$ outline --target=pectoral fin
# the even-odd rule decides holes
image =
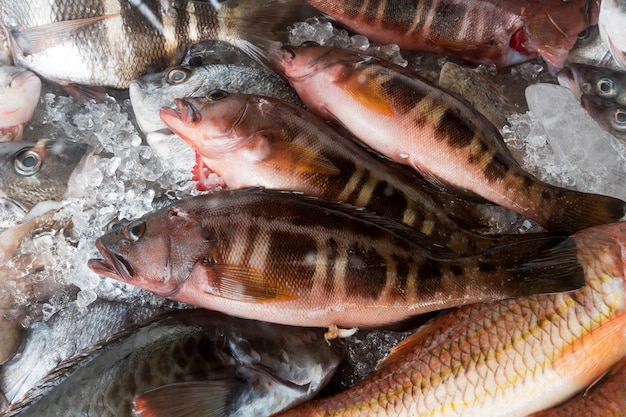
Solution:
[[[273,151],[263,162],[267,164],[283,170],[304,174],[338,175],[340,171],[331,161],[307,148],[293,143],[280,140],[274,142]]]
[[[335,81],[337,85],[343,89],[350,97],[365,107],[381,115],[391,116],[395,113],[391,102],[380,85],[376,81],[365,78],[364,80],[358,72],[353,72],[341,80]]]

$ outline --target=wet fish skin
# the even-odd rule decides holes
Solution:
[[[311,5],[353,30],[379,43],[395,43],[404,49],[425,51],[452,56],[477,63],[493,63],[501,67],[519,63],[540,55],[557,70],[564,65],[569,49],[575,44],[577,34],[597,21],[598,12],[596,2],[583,0],[563,2],[558,0],[512,1],[503,2],[488,0],[471,1],[463,0],[412,1],[396,0],[375,1],[347,0],[342,1],[322,0],[308,0]]]
[[[61,200],[69,193],[80,192],[73,187],[74,179],[82,170],[93,153],[93,148],[87,144],[59,139],[42,139],[38,141],[25,141],[0,143],[0,198],[7,199],[18,204],[26,211],[39,202],[50,200]]]
[[[605,68],[582,64],[572,63],[567,66],[559,75],[559,83],[571,89],[580,100],[582,94],[595,95],[622,105],[626,106],[626,73],[622,71],[615,71]]]
[[[598,20],[598,28],[603,41],[609,48],[614,58],[624,71],[626,68],[626,1],[622,0],[602,0]]]
[[[332,416],[475,416],[479,415],[521,417],[560,403],[591,384],[615,363],[626,356],[626,290],[623,247],[626,236],[626,221],[587,229],[572,236],[579,249],[578,256],[584,266],[587,285],[581,289],[567,294],[533,296],[486,304],[468,305],[440,316],[392,349],[373,374],[355,386],[334,396],[313,401],[278,415],[283,416]]]
[[[215,409],[223,412],[216,414],[236,416],[268,415],[312,397],[327,383],[343,355],[340,344],[330,347],[324,339],[322,330],[292,328],[230,317],[215,312],[199,309],[166,313],[137,326],[133,326],[122,332],[89,348],[58,367],[21,402],[11,406],[6,416],[48,416],[71,415],[125,416],[140,415],[174,415],[183,411],[188,413]],[[154,393],[171,400],[166,404],[160,404]],[[160,408],[150,412],[156,401]]]
[[[41,81],[34,73],[23,68],[2,65],[0,68],[0,142],[21,140],[24,125],[31,119],[35,108],[39,100],[41,88]]]
[[[552,292],[577,288],[583,282],[573,243],[567,238],[539,238],[531,244],[527,242],[517,245],[515,250],[509,245],[493,249],[476,256],[460,257],[442,248],[407,226],[353,207],[292,192],[254,189],[215,192],[181,200],[132,222],[122,229],[99,237],[95,245],[105,259],[89,259],[88,266],[96,273],[135,285],[163,297],[241,317],[299,326],[330,327],[334,325],[350,327],[375,327],[398,322],[418,314],[473,302],[507,298],[525,293]]]
[[[340,133],[314,114],[287,102],[269,97],[243,94],[232,94],[217,89],[205,98],[177,99],[177,109],[165,107],[161,110],[161,119],[203,157],[204,164],[222,178],[230,189],[260,186],[267,188],[299,191],[309,195],[340,201],[357,206],[406,224],[457,253],[474,254],[495,246],[525,240],[529,236],[486,236],[471,232],[469,228],[481,226],[472,217],[479,218],[459,198],[431,185],[411,169],[368,151],[346,132]]]
[[[471,106],[396,65],[353,51],[317,46],[299,47],[285,46],[273,56],[276,66],[283,72],[308,108],[325,118],[338,121],[367,145],[397,162],[410,165],[428,178],[466,192],[475,194],[513,210],[536,221],[549,230],[571,233],[598,224],[610,223],[624,217],[625,201],[611,197],[574,191],[544,183],[521,168],[510,153],[497,129]]]
[[[80,1],[39,0],[31,2],[6,1],[0,13],[0,26],[4,26],[14,64],[28,68],[49,80],[64,85],[73,84],[127,88],[132,80],[148,72],[159,71],[179,63],[190,44],[209,39],[223,40],[231,43],[254,56],[260,56],[262,47],[268,42],[268,31],[300,4],[296,0],[281,0],[204,2],[184,0],[137,0],[133,1],[99,0],[92,3],[91,7],[84,7]],[[214,4],[219,4],[219,9],[214,8]],[[263,34],[258,32],[263,27]]]
[[[592,117],[606,130],[614,136],[622,141],[626,141],[626,105],[621,105],[607,99],[592,95],[587,95],[583,94],[581,98],[581,102],[583,106]]]
[[[570,63],[577,63],[619,71],[623,70],[613,57],[607,45],[604,44],[597,25],[593,25],[578,34],[576,42],[570,51],[567,60]]]

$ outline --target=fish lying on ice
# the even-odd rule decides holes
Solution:
[[[97,0],[87,7],[79,0],[37,0],[26,3],[12,0],[4,2],[0,14],[0,28],[5,32],[14,64],[30,69],[46,79],[64,85],[73,84],[119,88],[127,88],[132,80],[148,72],[159,71],[179,63],[190,44],[212,39],[227,41],[254,56],[259,56],[273,28],[299,5],[299,1],[287,0],[201,1],[179,0],[136,0],[132,1],[110,0]]]
[[[614,102],[626,106],[626,72],[612,70],[605,68],[583,64],[571,63],[564,70],[559,73],[558,80],[560,84],[571,89],[578,98],[580,99],[583,94],[594,95]]]
[[[132,327],[86,350],[58,367],[21,402],[11,406],[5,416],[45,416],[78,415],[127,417],[134,416],[213,415],[224,416],[267,416],[311,398],[327,384],[343,356],[341,346],[328,346],[321,330],[295,328],[235,318],[201,309],[166,313],[144,324]]]
[[[362,416],[467,416],[520,417],[559,404],[590,385],[614,364],[626,356],[626,280],[625,262],[626,221],[587,229],[574,235],[579,259],[585,270],[586,286],[579,290],[565,294],[531,296],[493,303],[465,306],[438,317],[420,328],[411,336],[392,349],[373,374],[353,387],[334,396],[313,401],[279,415],[283,417]]]
[[[367,145],[397,162],[410,165],[430,179],[482,197],[531,218],[549,230],[571,233],[594,225],[614,222],[625,215],[625,202],[612,197],[574,191],[545,183],[521,168],[506,146],[498,130],[483,116],[465,102],[441,90],[401,67],[354,51],[318,46],[299,47],[285,46],[273,55],[276,66],[283,72],[308,108],[325,118],[336,120]]]
[[[535,241],[495,248],[476,256],[461,257],[443,249],[407,226],[347,205],[290,192],[252,188],[211,193],[181,200],[132,222],[120,229],[98,238],[96,245],[104,259],[89,259],[88,266],[96,273],[129,283],[170,299],[242,317],[292,325],[326,327],[377,327],[402,321],[418,314],[474,302],[516,297],[520,295],[571,290],[582,284],[582,272],[575,255],[576,249],[569,238],[539,237]]]
[[[618,104],[611,100],[592,95],[582,95],[581,102],[583,106],[592,117],[607,131],[623,142],[626,142],[626,105]]]
[[[603,41],[608,47],[617,63],[621,66],[623,70],[626,70],[626,0],[601,0],[598,21],[598,28]]]
[[[41,81],[34,73],[23,68],[8,66],[0,66],[0,142],[21,140],[24,125],[31,119],[35,108],[39,100],[41,88]]]
[[[622,69],[615,59],[600,35],[599,30],[597,25],[593,25],[578,34],[576,42],[568,54],[567,62],[572,63],[577,63],[620,71]]]
[[[346,132],[340,133],[314,114],[287,102],[265,96],[230,94],[221,90],[214,90],[205,98],[176,99],[176,110],[165,106],[161,111],[161,117],[168,127],[186,141],[202,157],[204,164],[221,177],[230,189],[258,186],[267,188],[299,191],[309,195],[341,201],[406,224],[426,235],[434,241],[459,253],[469,254],[483,251],[494,246],[526,240],[529,236],[488,236],[470,232],[472,228],[481,228],[478,218],[482,216],[457,197],[427,182],[413,170],[368,151]]]
[[[539,55],[558,71],[565,63],[569,49],[574,45],[578,33],[597,22],[598,6],[595,1],[579,0],[565,2],[560,0],[521,0],[504,2],[491,0],[452,0],[422,1],[388,0],[382,1],[364,0],[307,0],[311,5],[358,33],[365,35],[371,40],[384,44],[397,44],[403,49],[426,51],[452,56],[473,62],[494,64],[504,66],[523,62]]]

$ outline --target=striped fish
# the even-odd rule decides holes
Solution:
[[[426,51],[453,56],[476,63],[493,63],[499,66],[516,64],[540,55],[556,70],[563,68],[568,52],[577,40],[577,34],[596,22],[599,12],[597,2],[585,0],[566,1],[558,0],[408,0],[307,0],[310,4],[349,28],[379,43],[394,43],[405,49]]]
[[[582,271],[576,257],[576,247],[569,238],[542,238],[520,244],[513,251],[510,245],[470,257],[456,256],[425,239],[409,227],[349,206],[290,192],[255,189],[216,192],[178,201],[99,238],[95,244],[105,259],[90,259],[88,265],[96,273],[129,283],[164,297],[237,316],[284,324],[320,327],[376,327],[401,321],[417,314],[470,303],[514,297],[526,294],[571,290],[582,285]]]
[[[162,0],[96,0],[86,3],[79,0],[35,0],[26,2],[18,0],[5,0],[0,9],[0,30],[5,32],[14,64],[28,68],[49,80],[63,85],[74,84],[127,88],[132,80],[146,73],[159,71],[179,63],[190,44],[212,39],[229,42],[256,56],[261,54],[259,46],[264,46],[271,31],[282,18],[291,12],[298,1],[290,0],[228,0],[224,1]]]
[[[393,219],[411,226],[436,242],[458,253],[476,253],[500,244],[526,240],[529,236],[486,236],[470,232],[468,228],[481,226],[477,220],[481,215],[463,200],[427,182],[413,170],[368,151],[346,132],[340,133],[314,114],[285,101],[263,96],[231,94],[221,90],[215,90],[205,98],[176,99],[177,109],[163,107],[160,113],[162,121],[201,155],[205,165],[222,178],[230,189],[258,186],[268,188],[298,191],[311,195],[344,202]]]
[[[462,307],[439,317],[419,328],[416,333],[392,349],[373,374],[355,386],[334,396],[314,401],[279,415],[300,417],[315,416],[385,417],[404,416],[420,417],[463,416],[520,417],[559,404],[595,381],[614,364],[626,356],[626,300],[625,261],[626,222],[589,228],[573,236],[578,248],[578,257],[585,271],[586,287],[568,294],[544,295]],[[590,415],[579,409],[567,416]]]
[[[574,191],[545,183],[522,169],[510,153],[497,129],[483,116],[464,102],[425,81],[409,71],[385,61],[353,51],[319,46],[299,47],[284,46],[275,56],[276,64],[284,73],[309,109],[328,119],[337,120],[368,146],[398,162],[409,165],[434,181],[445,183],[463,191],[476,194],[528,217],[550,230],[572,233],[590,226],[617,221],[625,215],[625,202],[616,198]]]

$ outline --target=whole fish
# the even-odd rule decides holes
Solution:
[[[23,68],[8,66],[0,66],[0,142],[21,140],[24,125],[32,118],[34,110],[39,100],[41,88],[41,81],[34,73]]]
[[[274,59],[308,108],[327,118],[337,120],[367,145],[397,162],[410,165],[428,178],[480,196],[533,219],[547,229],[569,233],[594,225],[613,222],[625,215],[625,202],[612,197],[574,191],[545,183],[521,168],[506,146],[498,130],[483,116],[465,102],[439,89],[403,68],[355,51],[317,46],[299,47],[284,46],[281,51],[274,54]]]
[[[622,105],[626,106],[626,72],[612,70],[605,68],[581,64],[572,63],[559,73],[558,79],[560,84],[569,88],[573,91],[576,96],[580,99],[583,94],[595,95]]]
[[[39,202],[50,200],[60,200],[68,196],[82,193],[81,189],[74,179],[84,170],[93,152],[93,148],[87,144],[65,140],[42,139],[38,141],[27,141],[0,143],[0,199],[5,199],[14,202],[26,211]]]
[[[593,118],[607,131],[623,142],[626,142],[626,105],[620,105],[611,100],[605,99],[592,95],[582,95],[581,100],[582,105]]]
[[[600,34],[604,42],[609,48],[616,62],[621,66],[623,70],[626,70],[626,0],[602,0],[601,2],[598,20],[598,26]]]
[[[569,49],[574,45],[578,33],[597,22],[598,7],[595,1],[578,0],[564,2],[560,0],[522,0],[504,2],[495,0],[450,0],[422,1],[388,0],[382,1],[364,0],[307,0],[310,4],[344,25],[376,42],[387,44],[394,43],[404,49],[426,51],[447,55],[478,63],[493,63],[499,66],[505,66],[523,62],[539,55],[558,71],[565,63]]]
[[[566,402],[551,409],[532,414],[530,417],[562,417],[577,416],[600,417],[619,417],[625,415],[626,411],[626,357],[619,362],[599,381],[593,384],[590,389],[585,390]]]
[[[220,90],[214,90],[205,98],[176,99],[177,109],[165,107],[161,110],[161,117],[168,126],[202,156],[204,164],[223,179],[230,189],[260,186],[267,188],[290,190],[351,204],[406,224],[426,235],[434,241],[459,253],[476,253],[497,245],[528,239],[528,236],[489,236],[472,233],[469,229],[479,225],[472,217],[479,217],[479,213],[467,214],[469,209],[460,199],[433,186],[408,167],[387,160],[367,150],[346,133],[340,133],[314,114],[285,101],[264,96],[233,94]]]
[[[576,42],[570,51],[567,60],[570,63],[577,63],[620,71],[623,69],[617,63],[608,47],[601,38],[597,24],[593,25],[578,34]]]
[[[526,297],[493,303],[465,306],[442,315],[418,329],[414,334],[392,349],[373,374],[358,384],[337,395],[314,401],[279,415],[286,416],[369,416],[460,416],[521,417],[560,403],[591,384],[614,364],[626,356],[626,291],[624,253],[626,237],[626,221],[587,229],[572,236],[578,248],[578,257],[585,271],[586,286],[572,293]]]
[[[214,312],[198,309],[167,313],[139,326],[134,326],[80,353],[54,370],[20,402],[11,406],[5,416],[134,416],[212,415],[223,416],[267,416],[310,398],[323,388],[333,374],[342,357],[341,347],[328,346],[321,330],[301,329],[233,318]]]
[[[0,25],[5,32],[14,64],[28,68],[48,80],[64,85],[73,84],[127,88],[132,80],[148,72],[159,71],[179,63],[190,45],[208,39],[224,40],[255,56],[262,55],[262,48],[267,44],[270,31],[300,3],[289,0],[233,0],[204,2],[187,0],[99,0],[86,7],[79,0],[38,0],[26,3],[11,0],[4,2],[0,14]]]
[[[291,192],[256,189],[241,189],[211,193],[181,200],[132,222],[123,228],[98,238],[95,245],[105,259],[90,259],[88,265],[96,273],[135,285],[164,297],[237,316],[290,325],[326,327],[376,327],[398,322],[422,313],[474,302],[514,297],[523,294],[562,291],[575,288],[582,283],[581,270],[575,255],[575,247],[568,238],[539,238],[531,244],[506,245],[472,257],[455,256],[403,224],[345,205]],[[503,249],[509,256],[500,256]]]

